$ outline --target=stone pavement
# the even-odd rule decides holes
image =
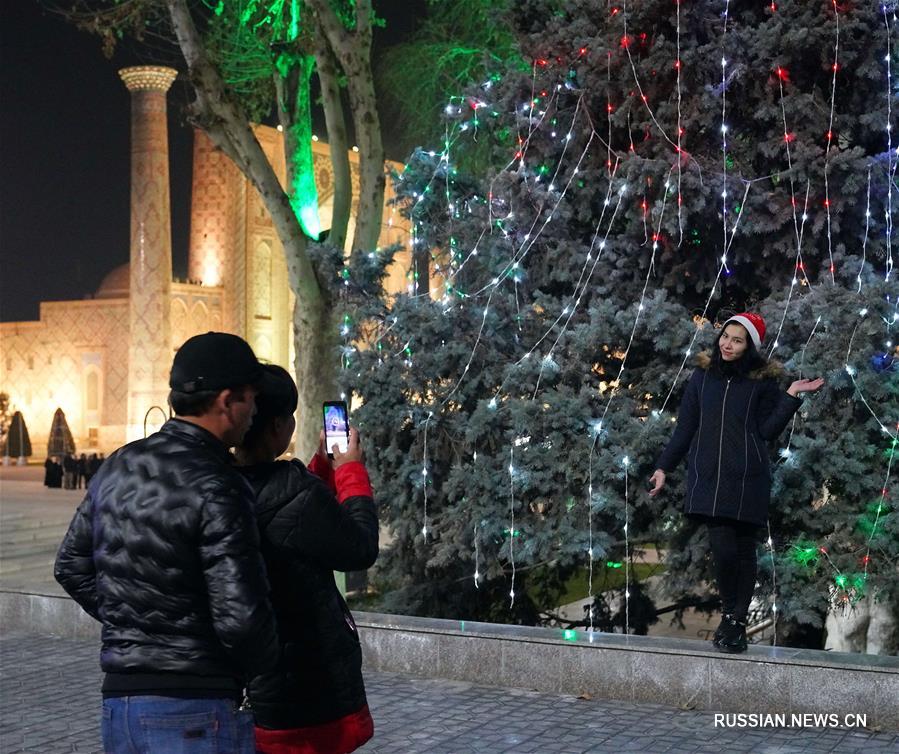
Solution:
[[[40,466],[0,466],[0,588],[42,594],[64,594],[53,578],[52,569],[57,549],[75,510],[85,494],[85,490],[47,489],[42,483],[44,469]]]
[[[883,754],[899,752],[899,734],[842,729],[790,728],[739,729],[714,727],[713,713],[679,710],[658,705],[596,700],[383,673],[367,673],[366,684],[376,727],[375,738],[359,751],[365,754],[496,754],[500,752],[570,754],[585,752],[600,754],[675,752],[782,754],[805,752],[837,752],[841,754]],[[97,663],[98,647],[94,641],[8,635],[0,640],[0,753],[32,752],[39,754],[101,752],[98,725],[100,671]]]

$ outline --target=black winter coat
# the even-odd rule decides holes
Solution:
[[[108,673],[165,673],[240,679],[238,691],[246,678],[274,668],[278,661],[278,644],[253,508],[253,493],[243,477],[230,465],[228,450],[215,436],[195,424],[172,418],[152,436],[125,446],[108,457],[92,480],[58,551],[54,573],[57,580],[84,610],[102,623],[101,668]]]
[[[373,498],[359,494],[339,503],[325,483],[297,460],[263,464],[242,469],[256,494],[256,512],[262,536],[262,549],[272,587],[272,603],[275,609],[283,654],[282,664],[277,671],[253,679],[248,692],[257,724],[276,729],[315,726],[344,717],[367,705],[361,669],[362,659],[358,633],[351,614],[335,582],[333,571],[361,570],[372,566],[378,555],[378,518]]]
[[[779,388],[777,379],[783,375],[783,369],[774,362],[743,377],[723,378],[708,371],[709,354],[702,354],[698,360],[699,365],[690,378],[683,397],[674,434],[659,459],[656,467],[666,472],[673,471],[686,454],[688,467],[684,511],[689,514],[727,518],[762,526],[767,521],[771,487],[771,477],[767,443],[776,439],[785,428],[802,402]]]

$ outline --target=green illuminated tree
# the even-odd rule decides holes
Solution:
[[[459,94],[473,82],[483,80],[505,67],[524,67],[509,15],[510,0],[429,0],[427,15],[411,39],[388,48],[377,63],[377,80],[386,109],[403,127],[403,143],[409,150],[422,144],[440,143],[444,135],[443,111],[451,97]]]
[[[286,256],[290,285],[297,299],[294,311],[296,375],[300,389],[298,453],[309,454],[317,445],[320,404],[335,395],[338,328],[334,313],[335,277],[347,238],[352,191],[349,168],[347,130],[338,81],[345,81],[360,159],[360,195],[351,247],[354,253],[373,251],[379,237],[385,187],[384,156],[370,60],[373,17],[371,0],[77,0],[62,12],[86,30],[100,34],[109,52],[126,33],[143,43],[153,38],[174,45],[187,66],[193,99],[189,106],[190,119],[227,155],[255,187],[272,218]],[[311,154],[310,82],[314,71],[319,77],[335,179],[334,216],[327,240],[319,242],[317,200]],[[282,187],[253,132],[252,123],[275,108],[285,134],[288,186]]]

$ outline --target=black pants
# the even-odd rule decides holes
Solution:
[[[757,575],[757,539],[758,527],[752,524],[722,519],[710,519],[707,523],[719,592],[722,604],[722,612],[732,614],[738,621],[745,621],[753,594]]]

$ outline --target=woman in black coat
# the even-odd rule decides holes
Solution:
[[[373,736],[373,722],[368,709],[361,669],[361,648],[354,620],[336,585],[333,571],[363,570],[374,564],[378,553],[378,518],[356,431],[352,429],[346,453],[333,449],[333,462],[328,459],[322,446],[308,468],[298,460],[275,461],[286,449],[294,433],[298,391],[290,375],[278,366],[266,365],[267,376],[256,399],[257,415],[236,454],[242,471],[257,495],[256,514],[282,649],[282,664],[276,672],[253,679],[247,692],[255,718],[257,751],[267,754],[342,754],[355,750]]]
[[[777,383],[785,372],[779,364],[765,360],[760,351],[766,328],[761,316],[745,312],[728,320],[718,335],[711,353],[702,353],[683,395],[675,431],[658,461],[650,494],[655,497],[665,485],[666,477],[687,455],[688,469],[684,511],[707,525],[722,606],[722,619],[712,642],[720,651],[741,652],[746,649],[746,620],[757,576],[757,534],[767,521],[771,487],[768,445],[781,434],[801,404],[799,393],[817,391],[823,384],[823,379],[794,381],[785,393]]]

